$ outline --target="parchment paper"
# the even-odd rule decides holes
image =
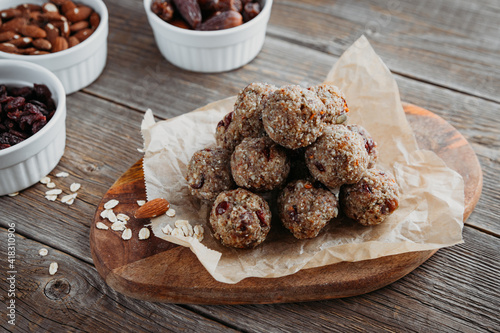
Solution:
[[[148,200],[160,197],[167,198],[177,213],[174,218],[163,216],[153,219],[151,228],[156,236],[190,248],[213,277],[220,282],[235,283],[247,277],[278,277],[292,274],[303,268],[309,268],[347,261],[358,261],[406,252],[436,249],[463,242],[462,235],[464,204],[464,186],[462,177],[450,168],[433,152],[419,149],[403,111],[397,85],[390,72],[363,36],[354,43],[335,64],[324,82],[330,82],[343,90],[350,109],[348,122],[360,124],[370,132],[379,147],[379,161],[376,167],[393,172],[401,188],[400,207],[384,222],[378,226],[364,227],[341,221],[332,221],[317,238],[306,240],[297,240],[278,223],[274,223],[266,241],[253,250],[232,249],[221,246],[211,235],[207,219],[209,208],[190,196],[185,178],[186,167],[194,151],[215,144],[214,134],[216,125],[233,106],[235,97],[215,102],[194,111],[166,121],[155,122],[151,109],[146,113],[141,128],[144,140],[144,171]],[[160,230],[167,224],[173,225],[178,218],[188,220],[193,226],[199,224],[204,225],[205,235],[202,244],[193,238],[178,238],[165,234]]]

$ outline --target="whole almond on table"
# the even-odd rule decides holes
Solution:
[[[166,213],[170,206],[169,202],[165,199],[161,198],[157,198],[147,202],[136,210],[134,217],[142,219],[143,218],[151,218],[159,216]]]

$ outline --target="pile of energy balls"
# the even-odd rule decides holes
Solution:
[[[227,247],[242,248],[252,248],[262,243],[270,231],[272,212],[278,216],[282,224],[298,239],[315,238],[327,224],[338,216],[340,208],[347,217],[365,226],[378,225],[399,206],[399,188],[393,176],[389,173],[375,168],[378,155],[377,144],[362,126],[347,123],[348,106],[342,92],[335,85],[323,84],[307,88],[296,85],[277,86],[261,83],[251,83],[238,94],[234,107],[218,124],[215,132],[217,147],[201,149],[194,153],[189,163],[186,178],[191,194],[212,206],[209,219],[214,237]]]

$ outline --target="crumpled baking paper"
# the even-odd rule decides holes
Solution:
[[[377,226],[367,227],[333,220],[316,239],[298,240],[278,223],[274,223],[266,241],[253,250],[234,249],[223,247],[212,237],[207,218],[210,208],[191,196],[185,178],[187,164],[195,151],[215,144],[214,134],[217,123],[233,108],[235,97],[217,101],[193,111],[169,120],[156,122],[150,109],[146,112],[141,128],[144,140],[145,153],[143,166],[148,200],[160,197],[167,198],[176,212],[176,217],[161,216],[152,220],[152,229],[155,236],[191,249],[210,274],[218,281],[226,283],[236,283],[247,277],[273,278],[292,274],[302,269],[332,264],[344,261],[358,261],[413,251],[433,250],[463,242],[462,235],[464,204],[464,183],[462,177],[450,168],[433,152],[419,149],[403,110],[397,85],[391,73],[363,36],[348,49],[334,65],[325,80],[339,87],[345,94],[350,110],[348,123],[359,124],[366,128],[378,144],[379,154],[378,168],[390,171],[394,174],[401,189],[400,206],[386,221]],[[201,243],[194,238],[178,237],[163,234],[162,229],[168,223],[174,228],[175,220],[187,220],[193,225],[204,225],[205,237]]]

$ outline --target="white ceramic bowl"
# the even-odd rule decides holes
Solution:
[[[42,66],[24,61],[0,59],[0,84],[11,86],[33,86],[34,83],[46,85],[50,90],[57,107],[56,111],[50,121],[39,131],[25,140],[11,147],[0,150],[0,196],[22,190],[36,183],[43,177],[50,173],[58,163],[64,153],[66,137],[65,119],[66,115],[66,96],[64,88],[59,79],[51,72]]]
[[[75,0],[75,4],[84,4],[95,10],[100,16],[100,24],[94,33],[82,43],[63,51],[44,55],[17,55],[4,52],[0,52],[0,59],[24,60],[41,65],[52,71],[61,81],[67,94],[75,92],[89,85],[99,77],[105,67],[107,54],[108,18],[108,12],[103,0]],[[48,1],[38,0],[0,0],[0,10],[3,9],[14,7],[20,4],[29,3],[41,4]]]
[[[184,69],[197,72],[223,72],[238,68],[246,64],[255,58],[262,48],[273,1],[269,0],[264,0],[263,10],[253,19],[239,26],[233,28],[215,31],[197,31],[179,28],[160,19],[151,9],[152,0],[144,0],[144,7],[155,37],[156,43],[161,53],[168,61],[177,66]]]

